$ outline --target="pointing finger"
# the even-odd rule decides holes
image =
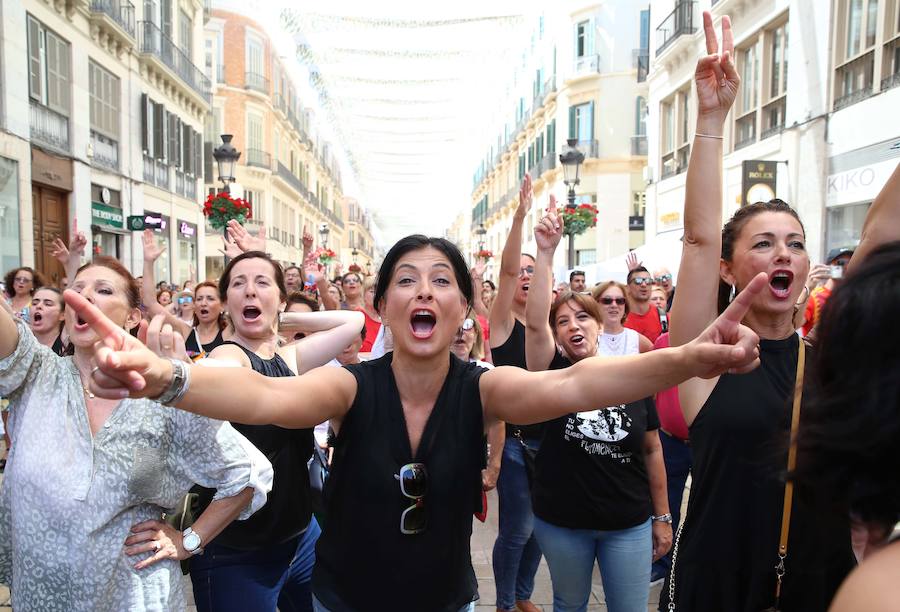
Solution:
[[[762,272],[752,279],[750,283],[739,293],[720,317],[723,320],[732,322],[738,324],[743,320],[757,296],[763,291],[768,282],[768,278],[766,273]]]
[[[80,318],[86,322],[106,345],[117,350],[122,348],[124,341],[124,330],[116,325],[96,307],[79,294],[71,290],[66,290],[63,295],[64,299],[69,306],[73,308]]]
[[[705,36],[707,54],[718,54],[718,43],[712,17],[709,11],[703,11],[703,25]]]

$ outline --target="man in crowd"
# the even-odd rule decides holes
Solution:
[[[650,301],[651,286],[654,281],[648,270],[641,265],[629,271],[627,278],[627,297],[629,304],[629,313],[624,324],[626,328],[631,328],[648,338],[651,342],[655,342],[663,330],[662,319],[659,310],[652,305]]]
[[[802,327],[804,337],[813,329],[818,322],[825,304],[834,289],[842,282],[844,271],[853,254],[853,249],[846,247],[839,247],[830,250],[826,258],[826,263],[830,268],[828,278],[824,285],[816,287],[811,290],[805,309],[805,321]]]
[[[587,290],[586,289],[585,272],[578,270],[573,270],[570,274],[569,279],[570,291],[577,293],[581,293]]]
[[[298,266],[292,265],[284,269],[284,280],[286,288],[289,294],[303,289],[303,278],[301,269]]]
[[[675,288],[672,281],[673,277],[672,273],[665,267],[659,267],[654,273],[654,280],[657,285],[664,289],[667,295],[667,302],[666,311],[670,310],[674,297]]]

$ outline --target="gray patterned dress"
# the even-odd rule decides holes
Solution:
[[[195,483],[217,489],[216,498],[233,496],[250,486],[254,491],[253,500],[239,518],[247,518],[264,504],[273,479],[271,463],[229,424],[169,408],[148,400],[123,400],[94,437],[91,433],[80,380],[72,358],[62,358],[38,343],[26,325],[18,321],[19,341],[14,353],[0,361],[0,394],[10,398],[9,432],[14,442],[0,493],[0,581],[11,585],[13,607],[18,611],[54,611],[183,610],[185,605],[180,567],[176,560],[164,560],[137,572],[132,566],[151,553],[129,557],[124,554],[124,541],[134,523],[159,518]]]

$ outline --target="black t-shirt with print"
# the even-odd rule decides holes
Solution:
[[[547,423],[541,447],[536,459],[533,493],[534,514],[545,521],[558,526],[575,529],[613,530],[633,527],[646,521],[652,513],[648,476],[644,459],[644,440],[646,431],[658,429],[659,423],[653,399],[646,399],[612,408],[601,407],[589,412],[571,413]],[[572,365],[569,360],[557,354],[549,369],[561,369]]]

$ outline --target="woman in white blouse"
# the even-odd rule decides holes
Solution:
[[[604,356],[617,356],[637,354],[652,350],[653,346],[649,339],[632,329],[625,328],[623,324],[629,312],[624,285],[614,281],[609,281],[596,286],[591,293],[593,297],[600,307],[600,312],[602,319],[602,332],[598,337],[598,354]]]
[[[199,553],[233,518],[247,518],[264,504],[273,479],[270,462],[227,423],[165,408],[153,400],[104,400],[87,391],[97,335],[75,312],[67,308],[65,325],[76,354],[62,358],[38,343],[28,328],[5,309],[0,309],[0,394],[11,398],[9,426],[16,443],[10,457],[0,495],[0,581],[11,585],[12,603],[17,610],[179,610],[185,607],[179,561]],[[117,260],[103,257],[80,269],[71,286],[126,332],[140,323],[139,290],[134,279]],[[217,489],[216,500],[184,534],[160,521],[164,512],[174,507],[194,482]],[[161,353],[173,355],[179,337],[158,320],[151,336]]]

